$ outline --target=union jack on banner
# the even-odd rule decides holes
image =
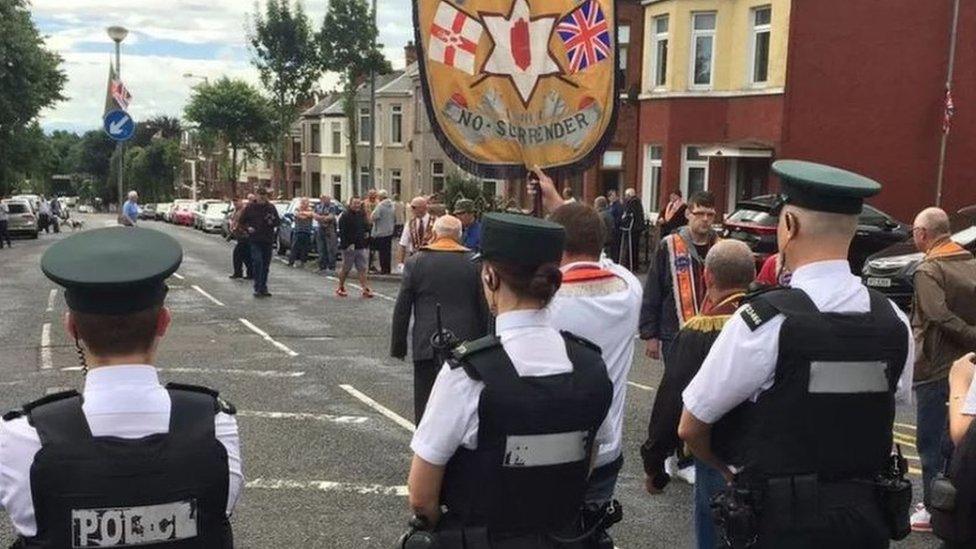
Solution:
[[[565,46],[569,63],[569,73],[577,73],[609,57],[612,50],[612,45],[608,23],[602,9],[596,0],[587,0],[560,20],[556,30]]]
[[[943,133],[948,134],[951,126],[951,119],[953,118],[955,111],[953,99],[952,100],[951,90],[947,89],[946,91],[944,112],[943,127]]]

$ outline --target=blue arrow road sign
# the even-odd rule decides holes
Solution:
[[[134,134],[135,124],[132,118],[126,111],[120,110],[113,110],[106,114],[104,118],[103,125],[104,129],[111,139],[118,141],[124,141],[129,140]]]

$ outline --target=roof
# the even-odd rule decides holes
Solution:
[[[400,76],[394,79],[384,86],[377,88],[377,93],[388,94],[394,94],[411,93],[415,90],[412,78],[413,73],[417,72],[417,65],[415,61],[402,72]]]
[[[383,75],[376,75],[376,90],[379,94],[388,85],[399,79],[404,75],[405,71],[399,70]],[[357,89],[356,100],[359,101],[367,101],[369,98],[369,81],[368,79]]]
[[[326,114],[327,110],[337,104],[341,103],[341,94],[337,93],[329,93],[310,108],[302,112],[302,117],[314,117]]]

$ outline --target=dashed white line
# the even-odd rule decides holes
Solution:
[[[366,422],[370,419],[365,416],[340,416],[328,414],[306,413],[278,412],[264,411],[238,410],[236,416],[243,417],[250,417],[268,419],[276,419],[307,420],[343,424],[361,424]]]
[[[245,487],[251,489],[292,490],[312,490],[326,492],[353,493],[363,495],[380,495],[406,497],[409,493],[406,485],[394,486],[387,486],[376,484],[355,483],[315,480],[304,481],[280,479],[268,479],[259,478],[246,482]]]
[[[192,288],[215,304],[222,307],[226,305],[218,300],[210,294],[197,285],[191,285]]]
[[[179,280],[184,280],[185,278],[185,277],[179,274],[174,272],[172,275],[174,277],[178,279]]]
[[[350,385],[339,385],[344,390],[356,398],[394,422],[410,432],[415,432],[416,426],[411,422],[382,405]]]
[[[251,330],[273,345],[277,348],[283,351],[292,357],[298,356],[298,353],[281,343],[275,340],[266,332],[262,330],[246,319],[239,317],[239,321]]]
[[[173,368],[158,368],[158,370],[165,372],[202,374],[222,374],[248,376],[266,378],[296,378],[305,376],[305,371],[254,370],[240,369],[217,369],[199,368],[175,367]],[[80,371],[82,367],[63,367],[60,371]]]
[[[51,323],[45,323],[42,327],[40,350],[41,369],[51,369],[53,365],[50,345],[51,335]]]
[[[54,308],[54,304],[57,293],[57,289],[50,290],[47,305],[46,312],[52,312]]]
[[[653,391],[656,390],[652,387],[638,383],[630,381],[627,382],[627,384],[639,389],[647,391]]]

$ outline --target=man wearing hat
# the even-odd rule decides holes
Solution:
[[[0,423],[0,501],[11,518],[20,547],[57,548],[95,546],[162,546],[232,548],[233,542],[229,517],[235,506],[243,484],[238,432],[234,408],[210,389],[178,384],[161,385],[154,363],[159,342],[164,336],[172,318],[164,303],[167,290],[165,279],[176,271],[182,261],[182,249],[172,237],[151,229],[114,227],[84,232],[52,245],[41,259],[42,272],[66,290],[65,332],[74,339],[87,374],[82,395],[72,391],[49,395],[5,415]]]
[[[478,220],[474,202],[470,199],[462,198],[456,201],[454,207],[454,216],[458,218],[462,224],[462,244],[469,249],[477,252],[480,250],[481,242],[482,228],[480,220]]]
[[[576,336],[553,328],[547,306],[561,284],[559,265],[565,242],[564,229],[551,221],[511,214],[485,215],[481,276],[486,298],[496,318],[496,334],[457,346],[453,358],[440,369],[427,408],[410,445],[415,453],[408,482],[410,506],[437,534],[441,549],[508,547],[553,547],[552,534],[572,538],[595,448],[613,439],[609,428],[600,427],[611,403],[612,387],[598,347]]]
[[[756,532],[735,534],[758,535],[757,547],[887,547],[894,529],[907,528],[907,500],[899,511],[906,519],[904,526],[884,513],[874,479],[888,467],[896,398],[910,401],[914,349],[907,318],[881,294],[867,288],[850,272],[847,255],[864,199],[876,195],[882,187],[873,180],[833,167],[801,161],[782,160],[772,164],[782,183],[778,238],[783,267],[792,273],[791,287],[755,295],[728,321],[700,369],[683,394],[684,409],[678,432],[699,459],[718,469],[728,481],[749,492],[748,503],[759,511]]]

